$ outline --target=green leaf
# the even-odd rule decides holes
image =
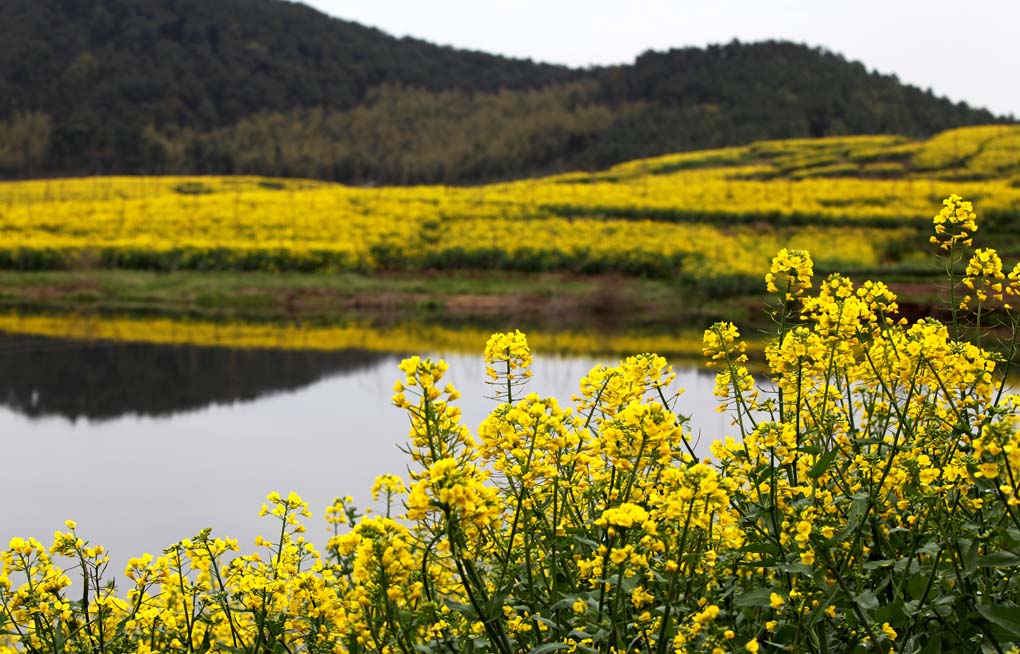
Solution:
[[[734,600],[735,605],[741,607],[756,607],[771,606],[770,600],[772,591],[768,587],[747,592],[737,596]]]
[[[824,454],[820,459],[818,459],[808,473],[808,476],[812,479],[816,479],[820,476],[827,470],[834,460],[839,451],[838,449],[832,449]]]
[[[773,543],[762,542],[760,543],[751,543],[742,547],[740,551],[748,553],[778,554],[782,551],[779,546]]]
[[[978,553],[978,543],[976,540],[962,539],[957,540],[957,545],[962,556],[963,570],[968,573],[972,573],[977,569]]]
[[[979,613],[990,622],[1006,631],[1015,639],[1020,640],[1020,607],[1015,606],[984,604],[978,604],[976,607]]]
[[[906,587],[907,594],[915,600],[919,600],[922,596],[928,585],[928,573],[924,571],[918,571],[910,576],[907,582]]]
[[[856,604],[866,611],[874,610],[878,608],[880,604],[878,599],[874,592],[869,590],[865,590],[855,597]]]
[[[930,639],[921,651],[921,654],[941,654],[943,651],[943,645],[941,635],[937,632],[932,634]]]
[[[463,614],[471,618],[475,617],[474,609],[468,604],[460,603],[450,599],[444,599],[443,602],[450,610]]]
[[[789,563],[781,562],[777,567],[783,572],[800,574],[810,578],[814,572],[812,568],[802,563]]]
[[[978,567],[990,568],[1009,567],[1020,565],[1020,555],[1007,551],[998,551],[979,558],[976,563]]]
[[[921,609],[920,601],[914,599],[903,602],[903,612],[906,617],[915,618],[919,613]]]
[[[529,650],[529,654],[544,654],[555,651],[572,648],[573,645],[562,643],[545,643]]]
[[[584,598],[574,597],[567,597],[557,602],[549,608],[554,611],[559,610],[572,609],[572,606],[576,599],[580,599],[584,600]]]
[[[581,537],[582,536],[574,536],[573,540],[577,543],[591,549],[597,549],[600,544],[593,540]]]
[[[888,622],[894,625],[902,625],[906,614],[902,600],[898,600],[892,603],[884,604],[874,611],[873,618],[876,623]]]
[[[842,540],[855,531],[863,521],[866,516],[869,506],[870,496],[866,493],[857,493],[853,497],[850,509],[848,510],[846,527],[833,540],[838,541]]]

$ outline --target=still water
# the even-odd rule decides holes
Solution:
[[[306,522],[311,540],[322,546],[328,537],[322,513],[336,495],[351,495],[360,507],[371,505],[370,488],[377,474],[406,474],[406,457],[397,447],[407,439],[408,417],[389,403],[393,382],[402,377],[396,366],[405,354],[351,350],[325,352],[78,341],[0,333],[0,439],[3,449],[1,544],[13,536],[34,536],[46,544],[67,518],[76,520],[81,537],[107,546],[112,556],[111,574],[119,575],[127,558],[146,552],[155,552],[210,525],[218,535],[237,538],[243,551],[251,551],[255,535],[275,533],[274,525],[256,515],[268,491],[296,491],[308,502],[314,516]],[[728,416],[715,411],[714,377],[692,367],[677,366],[677,385],[686,388],[677,409],[693,416],[694,433],[702,433],[699,451],[705,452],[711,439],[730,432]],[[445,358],[450,365],[448,378],[460,391],[465,423],[473,430],[494,406],[480,356],[434,350],[428,356]],[[581,377],[597,363],[616,364],[618,357],[553,356],[536,353],[533,379],[525,389],[569,403]]]

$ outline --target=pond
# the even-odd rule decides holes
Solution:
[[[308,502],[314,516],[306,522],[311,540],[323,546],[328,536],[322,513],[335,496],[351,495],[359,507],[371,505],[370,488],[377,474],[406,474],[407,459],[399,448],[408,435],[408,417],[390,404],[393,382],[402,377],[396,366],[408,352],[365,349],[312,350],[262,347],[252,348],[74,339],[0,332],[0,433],[7,462],[0,488],[6,498],[0,543],[14,536],[34,536],[46,544],[67,518],[76,520],[82,538],[107,546],[112,555],[110,574],[119,576],[128,557],[153,553],[210,525],[218,535],[237,538],[243,551],[250,551],[256,534],[270,535],[274,525],[256,516],[268,491],[297,492]],[[448,378],[464,395],[458,402],[472,431],[495,405],[484,379],[481,342],[439,347],[421,354],[449,362]],[[693,432],[702,434],[699,451],[704,454],[712,438],[731,432],[728,416],[715,411],[714,377],[692,363],[677,366],[677,385],[685,388],[677,410],[693,416]],[[533,379],[524,389],[568,403],[580,380],[597,363],[616,364],[621,357],[537,352]]]

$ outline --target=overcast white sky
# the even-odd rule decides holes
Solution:
[[[1001,114],[1011,113],[1020,118],[1020,0],[490,0],[303,0],[327,14],[372,26],[397,36],[412,36],[440,44],[575,66],[630,62],[644,50],[728,42],[734,38],[744,41],[781,38],[824,47],[865,64],[867,68],[898,75],[901,80]]]

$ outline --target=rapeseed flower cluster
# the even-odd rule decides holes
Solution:
[[[782,317],[765,351],[769,378],[751,377],[738,328],[722,322],[705,331],[704,348],[738,432],[712,444],[712,458],[699,456],[683,415],[672,369],[664,358],[646,353],[588,372],[571,407],[510,386],[474,435],[463,425],[445,363],[414,357],[402,361],[393,402],[410,416],[408,474],[380,476],[372,491],[387,498],[387,514],[359,515],[348,498],[338,498],[325,514],[333,534],[322,554],[305,536],[306,503],[296,494],[271,493],[261,512],[276,527],[274,539],[257,538],[257,551],[241,555],[237,542],[204,532],[128,562],[126,593],[102,581],[108,553],[84,540],[70,521],[48,549],[33,539],[13,538],[0,556],[0,646],[5,652],[122,651],[155,652],[497,652],[664,653],[1014,651],[1020,646],[1016,609],[1020,604],[1020,396],[1009,391],[1005,371],[1010,359],[952,335],[949,327],[931,316],[912,323],[897,318],[897,297],[886,285],[834,275],[817,284],[807,274],[808,254],[777,256],[789,282],[782,294]],[[531,352],[523,333],[493,334],[485,358],[496,374],[524,379],[530,371]],[[967,278],[1001,279],[1001,264],[987,249],[977,256]],[[82,578],[80,590],[54,558],[66,557]],[[1015,337],[1011,311],[1004,306],[994,309]]]
[[[768,293],[782,293],[787,300],[791,300],[803,294],[806,290],[811,288],[813,272],[813,264],[809,252],[805,250],[789,250],[783,247],[773,259],[770,271],[765,276],[766,285]]]
[[[965,295],[960,303],[960,308],[965,310],[970,308],[973,303],[977,303],[981,308],[987,307],[990,302],[1002,302],[1003,298],[1005,275],[1002,268],[1002,262],[997,252],[993,249],[986,248],[976,250],[967,265],[962,283],[973,296]]]
[[[721,412],[731,409],[736,413],[738,422],[743,430],[743,422],[739,417],[747,416],[757,408],[758,397],[754,378],[747,366],[746,343],[740,339],[740,332],[732,322],[717,322],[704,332],[703,343],[703,354],[708,360],[705,365],[710,368],[718,368],[714,391],[714,395],[722,400],[717,408]]]
[[[512,402],[514,388],[527,382],[531,375],[532,355],[525,336],[517,329],[514,333],[497,333],[492,335],[486,344],[484,352],[488,382],[496,388],[497,398]]]
[[[973,242],[973,237],[978,228],[972,203],[964,200],[959,196],[954,194],[943,200],[943,207],[933,220],[935,232],[930,238],[931,243],[936,244],[941,250],[950,251],[957,246],[970,247]]]

